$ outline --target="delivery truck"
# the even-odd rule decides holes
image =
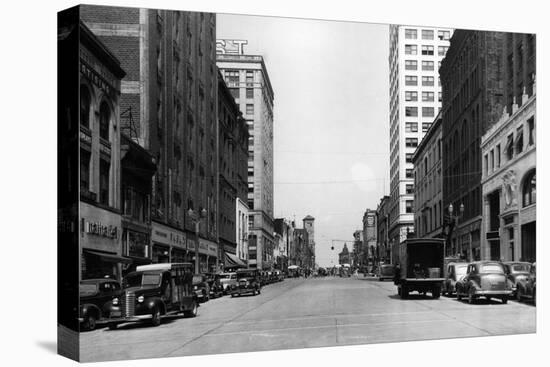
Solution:
[[[407,239],[399,245],[399,264],[395,275],[394,282],[397,286],[398,295],[403,299],[407,298],[410,293],[415,291],[421,294],[431,293],[433,298],[439,298],[441,293],[441,289],[444,279],[443,275],[444,265],[444,250],[445,240],[432,238],[417,238],[413,239]]]

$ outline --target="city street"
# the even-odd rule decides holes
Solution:
[[[530,333],[535,332],[536,308],[531,304],[511,301],[506,305],[496,301],[479,300],[474,306],[452,298],[442,297],[438,300],[414,294],[407,300],[399,299],[392,281],[379,282],[376,278],[364,278],[360,275],[347,278],[332,277],[287,279],[282,282],[265,286],[259,296],[225,297],[202,303],[197,317],[192,319],[180,317],[164,318],[160,327],[151,327],[147,324],[124,324],[112,331],[105,328],[80,334],[81,362],[97,361],[255,351],[344,345],[433,339]]]

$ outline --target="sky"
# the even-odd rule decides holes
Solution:
[[[315,219],[316,262],[321,266],[338,264],[338,255],[346,240],[348,248],[352,247],[354,230],[362,229],[362,219],[366,208],[375,209],[381,197],[389,192],[389,116],[388,25],[351,22],[341,22],[241,15],[217,14],[217,39],[243,39],[248,41],[243,53],[262,55],[274,90],[274,218],[295,219],[298,227],[302,227],[302,218],[311,214]]]

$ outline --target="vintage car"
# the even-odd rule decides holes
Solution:
[[[87,279],[80,282],[79,292],[80,298],[80,311],[79,320],[82,330],[94,330],[98,324],[108,320],[110,303],[114,297],[118,297],[121,292],[121,288],[120,283],[116,280],[108,278],[100,278],[98,279]]]
[[[193,290],[195,293],[199,302],[207,302],[210,298],[210,288],[208,283],[206,275],[202,274],[195,274],[192,280]]]
[[[206,278],[206,282],[208,283],[209,289],[209,294],[211,298],[215,298],[223,296],[224,292],[222,284],[220,280],[220,274],[214,273],[207,273],[205,274]]]
[[[149,320],[154,327],[160,325],[162,317],[181,313],[192,318],[197,315],[198,307],[197,297],[192,290],[193,264],[187,263],[163,263],[137,266],[136,271],[128,274],[123,280],[123,291],[121,295],[112,299],[109,315],[109,329],[116,329],[119,324],[123,323]]]
[[[382,280],[388,279],[393,280],[394,276],[395,267],[393,265],[389,264],[381,264],[378,268],[377,274],[379,281],[384,281]]]
[[[267,271],[259,271],[259,277],[260,285],[263,286],[267,285],[270,283],[270,279],[269,275]]]
[[[243,294],[251,294],[253,295],[260,294],[261,291],[260,274],[259,270],[255,269],[244,269],[242,270],[237,270],[237,284],[233,286],[232,285],[231,294],[232,297],[239,296]]]
[[[510,296],[512,291],[507,280],[504,267],[502,263],[497,261],[479,261],[477,262],[469,263],[466,271],[466,275],[460,280],[456,282],[456,289],[457,299],[460,300],[464,297],[468,298],[469,303],[474,303],[476,299],[483,295],[488,300],[491,298],[498,298],[505,304]]]
[[[449,262],[445,270],[445,279],[442,285],[442,294],[451,297],[455,293],[456,289],[456,283],[462,279],[465,275],[468,267],[468,263],[464,262]]]
[[[512,297],[516,297],[517,284],[520,280],[524,280],[528,278],[531,266],[531,264],[527,262],[515,262],[511,261],[509,262],[505,262],[503,263],[509,284],[512,290]]]
[[[219,276],[223,289],[223,293],[228,294],[232,286],[237,284],[237,276],[235,272],[227,272],[225,273],[221,273]]]
[[[527,278],[519,280],[517,284],[517,288],[516,297],[519,302],[525,298],[532,299],[535,306],[536,306],[536,263],[533,263],[530,269],[529,275]]]

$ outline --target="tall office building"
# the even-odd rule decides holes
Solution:
[[[250,135],[249,139],[248,182],[249,232],[249,267],[270,268],[273,264],[274,233],[273,210],[273,105],[274,95],[263,57],[259,55],[245,55],[243,51],[243,41],[218,40],[217,51],[217,64],[230,91],[240,108],[248,125]],[[239,47],[233,48],[236,43]]]
[[[389,236],[393,250],[407,237],[407,233],[414,232],[413,173],[412,156],[418,144],[431,125],[441,106],[441,89],[438,74],[440,63],[447,51],[452,30],[444,29],[412,26],[390,25],[390,51],[389,55],[390,77],[390,221]],[[396,251],[392,250],[394,260],[397,255]]]

